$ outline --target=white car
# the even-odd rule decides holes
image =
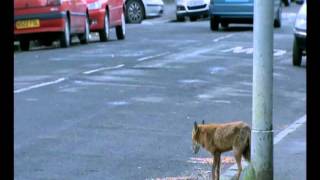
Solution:
[[[184,21],[187,16],[190,18],[190,21],[195,21],[200,17],[206,17],[208,16],[210,0],[176,0],[176,15],[177,21]]]
[[[164,4],[162,0],[126,0],[126,13],[125,11],[126,17],[126,22],[131,23],[141,23],[143,19],[151,17],[155,17],[160,16],[163,14],[164,6]]]
[[[302,61],[302,56],[305,56],[306,54],[307,49],[306,45],[307,31],[307,4],[308,3],[304,2],[297,15],[294,27],[294,37],[292,55],[292,62],[294,66],[300,66]]]

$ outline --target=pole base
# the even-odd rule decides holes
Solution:
[[[252,162],[253,171],[255,175],[255,179],[258,180],[272,180],[273,178],[273,131],[252,130],[252,142],[251,146],[252,152],[251,158]]]

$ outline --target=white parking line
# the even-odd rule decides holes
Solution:
[[[217,38],[212,41],[214,42],[218,42],[219,41],[230,37],[234,35],[232,34],[228,34],[228,35],[220,37]]]
[[[14,91],[14,93],[19,93],[27,91],[33,89],[42,87],[50,85],[59,83],[66,80],[66,78],[59,78],[61,79],[56,79],[58,80],[48,82],[42,83],[28,87],[20,89]]]
[[[288,127],[279,133],[278,133],[274,139],[274,145],[278,143],[280,141],[286,136],[290,133],[294,131],[299,127],[305,123],[306,121],[306,115],[304,115],[304,116],[300,118],[293,123]]]
[[[240,46],[235,46],[237,47],[233,47],[228,49],[225,49],[220,51],[225,53],[228,52],[236,53],[240,53],[251,54],[249,55],[253,54],[254,50],[251,46],[251,49],[250,47],[248,48]],[[287,53],[287,51],[280,49],[274,49],[273,52],[274,56],[282,56]]]
[[[137,61],[143,61],[151,59],[162,56],[169,54],[169,52],[165,52],[163,53],[158,54],[151,56],[143,57],[138,59]]]
[[[124,66],[124,64],[120,64],[120,65],[109,67],[105,67],[96,69],[83,72],[83,74],[91,74],[99,71],[108,70],[116,69],[120,68]]]
[[[306,115],[303,116],[294,122],[289,126],[283,130],[274,137],[274,145],[276,145],[278,143],[285,137],[290,133],[291,133],[294,131],[306,122]],[[224,180],[225,179],[230,179],[235,176],[236,176],[237,172],[237,165],[235,164],[229,168],[222,174]],[[243,165],[242,167],[243,169],[247,167],[248,165],[248,163],[246,161],[242,161]],[[230,178],[227,178],[228,177]]]

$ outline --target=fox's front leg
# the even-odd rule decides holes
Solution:
[[[212,180],[219,180],[220,172],[220,159],[221,153],[217,152],[216,151],[213,155],[213,159],[212,172]]]
[[[215,180],[215,160],[216,160],[213,155],[213,159],[212,170],[212,180]]]

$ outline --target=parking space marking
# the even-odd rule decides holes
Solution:
[[[250,48],[246,48],[241,46],[238,46],[234,47],[228,49],[222,50],[220,51],[225,53],[227,52],[238,53],[253,54],[254,49],[252,47]],[[275,49],[273,50],[274,56],[284,56],[282,55],[286,54],[286,51],[281,49]]]
[[[150,56],[143,57],[138,59],[137,61],[143,61],[151,59],[162,56],[169,54],[169,52],[165,52],[163,53],[162,53]]]
[[[62,82],[66,80],[66,78],[61,78],[57,79],[58,80],[48,82],[42,83],[28,87],[19,89],[14,91],[14,93],[19,93],[27,91],[38,88],[50,85],[55,84]]]
[[[234,35],[235,34],[228,34],[228,35],[220,37],[214,39],[213,42],[217,42],[224,39],[228,38]]]
[[[274,145],[278,143],[279,142],[290,133],[294,131],[306,122],[306,115],[304,115],[304,116],[300,118],[293,123],[288,127],[279,133],[278,133],[274,139]]]
[[[86,75],[101,71],[105,70],[109,70],[118,69],[124,66],[124,64],[120,64],[120,65],[109,67],[105,67],[96,69],[83,72],[83,74],[87,74]]]
[[[198,179],[188,176],[179,176],[177,177],[171,177],[159,178],[155,178],[145,179],[148,180],[196,180]]]

